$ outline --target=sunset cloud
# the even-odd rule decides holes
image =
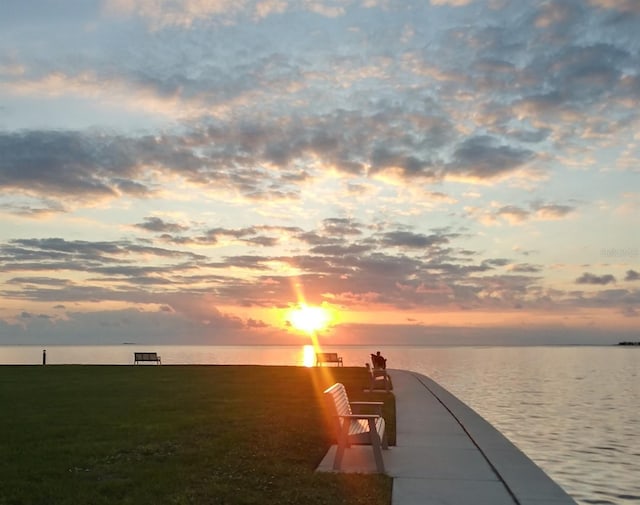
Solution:
[[[586,272],[576,280],[576,284],[606,285],[617,281],[614,276],[610,274],[601,275],[599,276]]]
[[[626,273],[625,277],[625,281],[636,281],[640,280],[640,273],[634,270],[628,270]]]

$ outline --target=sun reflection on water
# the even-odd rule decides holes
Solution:
[[[306,367],[311,367],[315,366],[315,349],[313,345],[304,345],[303,350],[303,365]]]

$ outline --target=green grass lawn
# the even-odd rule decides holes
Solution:
[[[346,385],[352,399],[386,399],[385,414],[393,437],[395,410],[393,395],[361,393],[367,382],[365,368],[322,368],[235,366],[0,366],[0,505],[19,504],[254,504],[390,504],[391,479],[382,475],[321,474],[313,472],[335,438],[322,409],[322,390],[338,380]]]

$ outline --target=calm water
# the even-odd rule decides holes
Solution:
[[[581,504],[640,504],[640,348],[593,347],[384,347],[379,349],[388,359],[389,367],[413,370],[428,375],[467,403],[507,436]],[[51,346],[47,348],[47,364],[131,364],[134,351],[156,350],[161,356],[164,364],[230,364],[301,365],[306,362],[302,347],[146,346],[123,345],[87,347]],[[0,347],[0,364],[39,364],[42,359],[42,347]],[[342,355],[346,365],[364,365],[373,349],[361,347],[327,348]]]

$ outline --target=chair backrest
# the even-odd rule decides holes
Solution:
[[[384,357],[380,356],[377,356],[372,354],[371,357],[372,364],[374,369],[385,369],[386,367],[386,361],[387,361]]]
[[[153,360],[157,359],[157,353],[155,352],[134,352],[135,360]]]
[[[352,411],[346,391],[345,386],[341,383],[336,383],[324,391],[325,398],[327,398],[327,402],[330,406],[334,415],[351,415]]]
[[[338,354],[336,353],[326,352],[322,352],[320,353],[316,353],[317,359],[321,361],[337,361],[338,359]]]

